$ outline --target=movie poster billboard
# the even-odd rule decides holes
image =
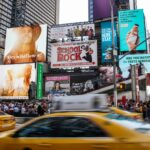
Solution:
[[[81,36],[83,39],[84,40],[90,40],[88,39],[92,40],[95,33],[95,28],[93,23],[88,23],[90,22],[85,23],[86,22],[82,23],[68,24],[56,25],[51,27],[51,35],[50,37],[52,42],[54,40],[58,42],[63,40],[65,41],[69,41],[74,40],[72,41],[77,41],[81,40]]]
[[[49,97],[50,95],[50,97],[53,96],[63,96],[70,92],[70,76],[46,76],[45,79],[45,96]]]
[[[144,16],[143,9],[133,10],[119,11],[119,20],[120,38],[120,50],[121,52],[130,51],[134,49],[138,51],[142,51],[147,49],[146,42],[138,46],[137,45],[144,41],[146,39],[145,26],[145,21]]]
[[[97,42],[96,40],[93,40],[89,41],[78,41],[74,42],[60,43],[55,43],[51,44],[51,68],[58,68],[83,67],[97,66]]]
[[[75,74],[77,75],[72,75],[70,78],[70,91],[71,95],[78,95],[82,94],[95,90],[99,88],[100,80],[99,82],[99,77],[97,75],[93,74],[91,74],[87,73],[86,75],[84,74],[85,75],[79,74],[81,75]]]
[[[112,35],[111,22],[109,21],[105,22],[101,22],[100,24],[101,30],[101,38],[102,54],[102,62],[112,62],[112,58],[113,60],[112,55]],[[114,41],[115,45],[113,46],[117,47],[117,36],[116,27],[116,23],[115,21],[114,28]]]
[[[13,64],[38,62],[45,62],[46,60],[46,56],[47,30],[47,25],[40,25],[36,24],[38,25],[28,26],[24,26],[12,28],[8,28],[6,34],[6,40],[5,45],[4,58],[3,60],[4,64]]]
[[[30,64],[26,64],[8,65],[1,65],[0,68],[0,76],[1,74],[0,81],[0,99],[28,99],[28,91],[30,83],[33,82],[35,83],[35,77],[36,73],[35,68],[35,64],[31,63]]]
[[[128,55],[124,57],[122,58],[122,57],[122,55],[119,56],[120,59],[121,57],[122,59],[119,61],[119,66],[121,70],[122,74],[122,77],[125,78],[131,78],[131,65],[135,65],[138,64],[139,68],[138,66],[139,70],[138,68],[139,72],[139,75],[144,75],[142,74],[150,73],[150,54],[136,54],[132,55]]]

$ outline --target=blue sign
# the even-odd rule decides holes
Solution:
[[[102,47],[101,46],[102,52],[102,60],[103,64],[105,62],[112,62],[112,34],[111,23],[110,21],[108,22],[104,22],[100,23],[101,29],[101,45]],[[117,43],[116,28],[116,23],[115,21],[114,28],[114,39],[115,47],[117,47]]]
[[[146,39],[145,28],[145,21],[144,16],[143,9],[138,9],[140,10],[133,10],[119,11],[119,20],[120,38],[120,50],[121,52],[130,51],[134,49],[138,51],[142,51],[147,49],[146,42],[142,43],[144,44],[139,45],[142,42]],[[137,46],[138,44],[139,46]]]

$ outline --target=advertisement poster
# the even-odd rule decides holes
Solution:
[[[69,77],[71,78],[70,81],[70,93],[73,95],[77,95],[85,93],[98,89],[99,87],[100,82],[99,77],[94,74],[88,74],[88,72],[86,76],[85,74],[83,75],[76,75]]]
[[[37,67],[37,99],[41,99],[43,96],[43,64],[38,64]]]
[[[84,41],[85,40],[93,39],[93,37],[95,33],[95,28],[93,23],[86,22],[88,23],[82,23],[68,24],[56,25],[51,27],[51,40],[56,40],[57,42],[62,41],[62,39],[65,41],[72,41],[70,40],[77,41],[75,40],[80,41],[82,36]]]
[[[130,78],[131,76],[131,65],[135,65],[138,64],[139,68],[138,66],[139,70],[138,68],[139,72],[139,75],[144,75],[142,74],[150,73],[150,54],[136,54],[132,55],[128,55],[122,58],[119,62],[119,66],[121,70],[123,78]],[[118,57],[120,58],[123,56],[121,55]]]
[[[46,76],[45,79],[45,96],[61,96],[65,95],[70,92],[70,76]]]
[[[75,42],[59,43],[55,43],[51,44],[51,68],[60,68],[77,67],[82,67],[97,66],[97,42],[96,40],[92,40],[90,41],[86,41],[88,42],[82,41]]]
[[[1,68],[0,71],[1,76],[0,79],[0,99],[28,99],[28,92],[29,86],[31,82],[35,82],[35,64],[31,63],[32,64],[26,64],[8,65],[1,65],[0,68]]]
[[[104,22],[100,23],[101,29],[101,37],[102,53],[102,62],[112,62],[112,58],[113,60],[112,55],[112,34],[111,23],[110,21],[108,22]],[[117,47],[117,40],[116,27],[116,23],[115,21],[114,28],[114,39],[115,47]]]
[[[138,51],[142,51],[147,49],[146,42],[145,42],[137,47],[135,47],[146,39],[145,28],[145,20],[144,16],[143,9],[136,9],[138,10],[133,10],[119,11],[119,20],[120,38],[120,51],[122,52],[126,51],[130,51],[134,49]]]
[[[32,26],[24,26],[12,28],[9,28],[7,29],[5,47],[3,63],[4,61],[4,64],[13,64],[38,62],[45,62],[46,60],[46,56],[47,30],[47,25],[34,25]]]

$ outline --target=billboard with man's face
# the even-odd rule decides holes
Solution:
[[[97,42],[96,40],[93,40],[89,41],[78,41],[74,42],[60,43],[55,43],[51,44],[51,68],[59,68],[81,67],[97,66]]]
[[[1,65],[0,68],[0,75],[1,73],[0,82],[0,99],[28,99],[28,92],[29,86],[31,82],[35,82],[35,72],[36,74],[35,68],[35,64],[31,63],[32,64],[27,64],[9,65]]]
[[[47,25],[34,25],[32,26],[24,26],[20,27],[10,28],[7,29],[5,46],[4,57],[4,61],[3,59],[4,64],[13,64],[38,62],[45,62],[46,60],[46,51],[47,33]]]
[[[138,9],[140,10],[133,10],[119,11],[119,20],[120,38],[120,51],[124,52],[125,51],[130,51],[134,49],[138,51],[146,50],[147,49],[146,44],[146,42],[142,43],[144,44],[139,45],[142,42],[146,39],[145,28],[145,23],[144,14],[142,9]],[[138,44],[139,46],[137,46]]]

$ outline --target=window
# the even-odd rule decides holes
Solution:
[[[71,137],[108,137],[108,134],[102,130],[99,126],[96,125],[88,119],[87,118],[77,117],[51,117],[53,118],[48,118],[42,119],[22,129],[15,134],[14,137],[66,137],[64,138]]]

